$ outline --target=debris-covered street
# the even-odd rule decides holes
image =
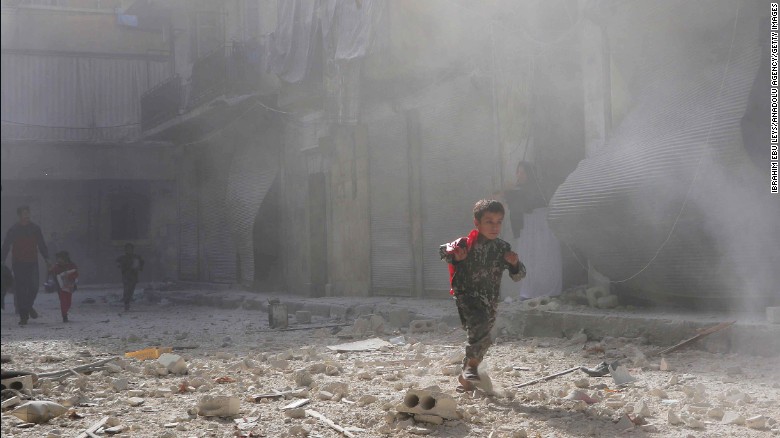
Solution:
[[[129,437],[390,436],[519,437],[649,436],[668,437],[760,437],[780,434],[780,383],[776,359],[706,352],[694,345],[666,355],[663,363],[650,355],[661,348],[639,338],[588,339],[584,333],[567,338],[522,338],[500,333],[485,362],[496,394],[455,392],[462,356],[463,330],[442,322],[441,316],[455,311],[451,301],[425,301],[425,307],[403,302],[410,309],[431,308],[431,315],[410,313],[411,327],[394,328],[384,306],[357,303],[346,308],[346,318],[313,316],[310,324],[298,323],[293,312],[287,330],[270,330],[266,311],[176,304],[164,297],[158,304],[140,298],[129,313],[123,313],[120,290],[89,289],[78,293],[71,323],[58,321],[56,296],[43,293],[38,302],[40,318],[21,328],[8,310],[3,313],[2,334],[4,370],[23,370],[38,373],[65,371],[54,377],[39,377],[31,392],[21,391],[21,403],[27,399],[56,402],[68,411],[44,424],[28,423],[11,414],[4,401],[2,435],[12,437],[124,436]],[[590,367],[618,360],[636,381],[619,388],[611,376],[590,377],[580,370],[518,390],[513,386],[582,365]],[[173,347],[172,356],[146,361],[124,358],[124,353],[151,347]],[[427,393],[436,401],[426,414],[407,414],[415,396],[422,400]],[[332,351],[329,346],[374,339],[357,347],[368,351]],[[230,298],[231,291],[210,291]],[[385,304],[402,300],[383,297]],[[83,365],[96,363],[98,367],[83,369]]]

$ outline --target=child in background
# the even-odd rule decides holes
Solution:
[[[134,253],[134,245],[128,242],[124,245],[125,253],[116,259],[117,264],[122,273],[123,295],[124,307],[125,311],[129,311],[135,288],[138,281],[139,273],[143,268],[144,264],[144,260],[139,256]]]
[[[56,259],[56,263],[51,267],[50,272],[55,276],[61,309],[62,320],[65,324],[69,321],[68,317],[68,313],[72,303],[72,295],[75,291],[77,286],[78,272],[78,268],[71,260],[67,251],[60,251],[55,255]]]

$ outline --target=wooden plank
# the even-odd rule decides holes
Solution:
[[[331,420],[326,417],[322,414],[314,410],[305,410],[306,415],[313,417],[318,419],[333,429],[341,433],[345,436],[349,438],[355,438],[355,435],[336,424]]]
[[[91,426],[83,432],[76,437],[79,438],[93,438],[98,437],[94,433],[102,427],[108,421],[109,417],[105,416]]]

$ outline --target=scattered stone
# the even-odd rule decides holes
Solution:
[[[671,371],[672,369],[668,362],[667,362],[665,358],[661,358],[659,369],[661,371]]]
[[[659,388],[654,388],[648,393],[653,396],[657,397],[661,399],[668,399],[668,395],[663,389]]]
[[[645,418],[651,416],[652,414],[649,408],[644,400],[642,400],[634,406],[634,414],[638,416],[638,417]]]
[[[187,364],[181,356],[175,354],[169,353],[163,353],[156,361],[165,368],[169,372],[173,374],[186,374],[188,370]]]
[[[762,415],[758,415],[753,417],[747,418],[745,421],[745,425],[752,429],[763,430],[767,428],[767,417]]]
[[[323,391],[318,392],[317,397],[318,399],[326,401],[328,400],[332,400],[334,396],[334,394],[328,391]]]
[[[128,406],[129,404],[132,408],[133,407],[139,406],[145,402],[145,399],[144,399],[140,397],[131,397],[127,400]]]
[[[633,429],[635,426],[634,422],[627,415],[623,414],[617,423],[617,428],[621,431],[630,430],[628,429]]]
[[[686,416],[682,418],[682,419],[686,426],[692,428],[697,429],[701,429],[705,428],[705,424],[700,420],[692,416]]]
[[[724,413],[723,409],[716,407],[715,408],[709,409],[706,413],[707,417],[717,419],[715,420],[721,421],[724,415]]]
[[[297,408],[293,409],[289,409],[284,411],[285,416],[290,417],[288,418],[298,419],[305,418],[306,414],[304,408]]]
[[[678,425],[682,423],[682,421],[680,417],[675,413],[675,411],[670,409],[667,413],[667,420],[670,425]]]
[[[363,395],[358,399],[357,406],[362,407],[375,402],[378,400],[376,396],[370,395]]]
[[[115,379],[112,379],[111,384],[111,388],[112,386],[113,390],[118,392],[122,391],[127,390],[128,386],[128,380],[124,378],[119,378]]]
[[[587,378],[580,378],[582,379],[578,379],[573,382],[576,387],[584,389],[589,387],[590,386],[589,381]]]
[[[573,390],[563,399],[570,400],[577,400],[582,401],[588,404],[593,404],[599,401],[597,398],[593,398],[589,396],[586,392],[579,390]]]
[[[721,424],[727,424],[744,425],[746,421],[744,417],[737,412],[733,411],[726,411],[723,415],[721,419]]]
[[[30,423],[44,423],[67,412],[67,408],[57,403],[48,401],[29,401],[14,409],[10,414],[25,422]]]
[[[313,381],[311,374],[305,370],[298,370],[293,373],[293,378],[295,383],[297,387],[309,387],[312,385]]]
[[[224,396],[208,396],[208,395],[201,398],[198,404],[198,414],[202,416],[209,416],[230,417],[239,415],[240,405],[240,399],[236,397]]]

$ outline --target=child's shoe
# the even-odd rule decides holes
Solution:
[[[62,319],[63,323],[65,323],[69,322],[68,316],[65,312],[63,315],[62,313]]]
[[[30,308],[29,315],[29,317],[33,319],[37,319],[39,315],[38,315],[37,311],[33,308]]]

